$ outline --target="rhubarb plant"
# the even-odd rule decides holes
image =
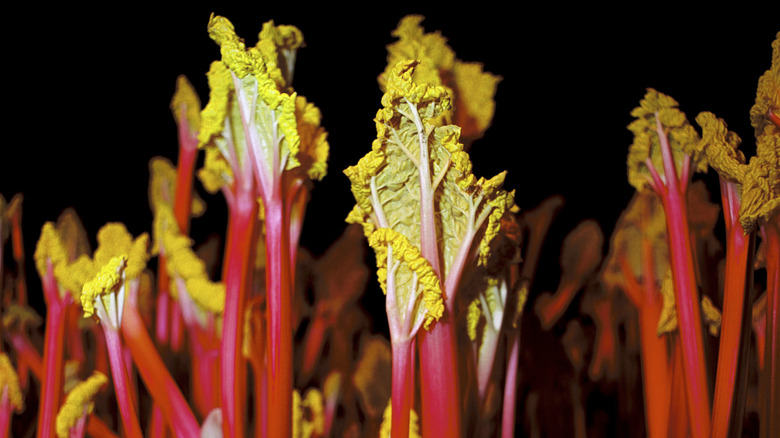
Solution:
[[[421,325],[433,329],[422,342],[430,342],[434,349],[421,349],[423,397],[442,411],[442,416],[427,416],[423,400],[423,431],[428,420],[434,429],[449,436],[459,436],[461,432],[456,345],[452,316],[431,326],[433,322],[454,311],[458,289],[463,276],[479,262],[487,259],[491,241],[499,231],[501,218],[513,207],[513,194],[502,189],[505,172],[487,180],[473,176],[469,158],[459,141],[459,128],[452,125],[440,125],[440,115],[450,107],[449,95],[444,88],[414,81],[416,61],[398,62],[388,79],[387,89],[376,117],[377,137],[370,152],[355,165],[345,170],[357,203],[348,218],[348,222],[361,223],[372,247],[377,252],[378,277],[387,297],[387,310],[393,348],[393,436],[407,436],[413,389],[412,344]]]
[[[460,140],[467,150],[474,140],[481,138],[492,122],[495,110],[494,96],[500,77],[484,71],[480,63],[463,61],[457,58],[455,52],[447,43],[447,39],[438,32],[427,33],[421,24],[425,17],[418,15],[408,15],[401,19],[397,27],[392,33],[398,40],[387,46],[387,65],[385,71],[378,78],[380,86],[385,92],[388,80],[396,63],[409,59],[421,61],[415,72],[415,80],[446,88],[451,97],[451,107],[443,112],[443,116],[448,124],[458,125],[461,129]]]
[[[767,306],[770,325],[767,329],[768,365],[779,362],[775,357],[778,344],[776,310],[772,310],[778,301],[778,226],[780,207],[780,93],[780,33],[773,44],[772,66],[759,80],[755,103],[750,112],[751,123],[755,130],[756,155],[748,161],[738,148],[742,140],[736,133],[729,131],[725,121],[708,112],[699,113],[696,120],[703,130],[701,141],[688,145],[689,152],[705,154],[710,164],[720,176],[727,237],[726,281],[724,295],[724,328],[720,346],[713,412],[713,436],[721,437],[741,434],[746,387],[747,345],[749,340],[751,303],[755,300],[752,284],[752,269],[754,253],[754,231],[758,229],[767,245]],[[776,365],[770,365],[760,385],[760,392],[766,392],[768,398],[764,409],[760,413],[762,428],[769,437],[780,432],[780,423],[774,419],[780,412],[780,405],[775,394],[779,378]]]
[[[710,399],[708,386],[706,381],[707,373],[702,335],[702,322],[693,253],[689,228],[686,193],[693,171],[706,171],[706,160],[702,154],[687,155],[683,150],[686,145],[697,142],[699,137],[673,99],[650,88],[638,106],[631,113],[635,120],[627,127],[634,135],[634,141],[629,149],[628,162],[628,181],[639,191],[651,190],[659,196],[665,212],[677,316],[680,322],[680,339],[682,346],[689,423],[694,436],[707,436],[710,432]]]
[[[226,292],[221,351],[222,401],[225,435],[243,437],[243,396],[245,384],[245,363],[240,354],[243,316],[251,277],[249,262],[252,258],[258,213],[262,216],[265,235],[268,330],[269,416],[268,433],[272,436],[289,436],[292,432],[292,360],[293,340],[292,303],[295,260],[310,181],[320,179],[325,175],[328,150],[325,131],[320,127],[320,111],[293,91],[291,86],[297,49],[304,43],[301,32],[293,26],[275,26],[272,21],[264,24],[256,47],[248,47],[236,34],[231,22],[223,17],[212,16],[208,25],[209,36],[219,45],[222,59],[212,63],[209,73],[210,99],[201,114],[200,146],[206,149],[205,166],[199,175],[209,191],[223,190],[230,209],[230,218],[224,276]]]

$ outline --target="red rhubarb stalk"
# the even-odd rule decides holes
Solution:
[[[244,403],[246,372],[246,363],[240,350],[242,343],[244,317],[243,313],[251,270],[251,258],[258,204],[251,189],[243,192],[239,192],[230,205],[227,250],[225,262],[224,280],[226,289],[226,299],[223,323],[221,350],[221,386],[223,417],[223,431],[225,436],[240,438],[244,436]]]
[[[766,303],[766,345],[764,353],[764,381],[761,386],[765,393],[766,401],[765,412],[766,424],[764,436],[773,437],[780,435],[780,222],[776,216],[773,222],[766,223],[762,227],[763,236],[766,242],[766,262],[767,280]]]
[[[460,396],[457,345],[453,320],[451,316],[457,286],[450,283],[449,278],[444,280],[445,290],[445,305],[449,311],[429,330],[424,330],[420,335],[420,356],[421,384],[425,389],[421,391],[423,436],[445,436],[456,438],[461,436]],[[442,279],[434,206],[434,188],[429,165],[428,134],[414,105],[408,104],[413,112],[413,120],[417,128],[419,145],[420,217],[421,254],[430,264],[435,274]],[[455,279],[455,284],[460,277],[461,270],[465,261],[465,248],[460,249],[455,265],[455,269],[447,276]]]
[[[197,155],[197,137],[192,135],[185,116],[179,122],[178,126],[180,147],[178,157],[176,186],[174,204],[174,213],[179,229],[184,235],[188,234],[192,201],[192,193],[193,173]],[[182,113],[186,113],[186,107],[182,107]]]
[[[87,418],[86,430],[87,434],[94,437],[111,438],[119,438],[100,418],[93,414],[90,414]]]
[[[640,322],[640,346],[647,431],[650,438],[667,436],[669,417],[669,406],[671,393],[670,368],[665,337],[658,337],[657,327],[662,308],[661,296],[656,283],[653,243],[644,235],[641,240],[642,256],[642,280],[641,284],[634,274],[624,253],[620,259],[621,271],[625,280],[625,293],[638,309]]]
[[[679,324],[680,340],[682,347],[688,411],[691,430],[694,436],[705,437],[710,435],[710,413],[709,392],[707,384],[707,372],[704,355],[701,316],[694,263],[691,246],[685,193],[688,179],[678,179],[674,161],[666,135],[656,113],[656,126],[662,154],[666,185],[655,172],[649,158],[647,164],[654,176],[654,187],[661,198],[665,213],[670,253],[670,258],[674,285],[676,310]],[[686,160],[683,169],[690,165]]]
[[[689,424],[686,420],[687,404],[685,389],[685,381],[683,359],[683,353],[681,344],[677,338],[673,339],[674,347],[673,346],[674,363],[672,369],[672,374],[671,397],[669,405],[669,433],[665,436],[672,437],[687,437],[690,430]]]
[[[736,184],[721,179],[721,185],[727,236],[727,247],[725,281],[719,352],[712,415],[712,438],[724,438],[728,436],[741,436],[747,380],[747,350],[749,345],[750,327],[753,295],[752,278],[753,233],[746,235],[738,217],[739,207]]]
[[[269,382],[268,417],[268,437],[289,437],[292,432],[292,343],[292,281],[289,262],[288,223],[285,218],[280,189],[278,185],[266,205],[266,280],[268,299],[268,378]]]
[[[132,300],[128,299],[128,304],[125,308],[122,324],[122,333],[125,341],[131,352],[134,362],[145,385],[156,405],[160,407],[168,423],[172,425],[178,436],[199,436],[200,428],[194,415],[177,385],[159,355],[154,343],[147,332],[140,315],[134,305],[129,305]]]
[[[62,338],[64,331],[67,306],[72,302],[72,297],[68,292],[61,298],[58,291],[59,287],[53,273],[53,268],[50,260],[47,260],[47,270],[43,280],[44,295],[47,303],[47,310],[43,359],[44,367],[44,374],[42,379],[41,402],[39,409],[37,437],[42,438],[55,437],[55,419],[60,403],[63,387],[63,372],[64,368],[63,357],[64,344]]]
[[[406,438],[409,436],[410,419],[410,413],[412,406],[414,392],[413,381],[414,372],[413,355],[413,341],[407,340],[392,343],[392,419],[391,436],[394,438]]]
[[[141,438],[143,435],[141,431],[136,409],[136,405],[131,387],[129,385],[123,353],[123,348],[119,331],[108,326],[108,324],[103,324],[104,332],[108,349],[109,357],[116,396],[125,432],[129,438]]]

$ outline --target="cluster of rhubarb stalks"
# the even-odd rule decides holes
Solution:
[[[751,116],[758,154],[748,161],[738,149],[741,139],[711,113],[699,114],[695,130],[672,98],[651,89],[632,113],[629,181],[638,191],[613,230],[605,257],[602,229],[593,221],[583,221],[563,241],[559,287],[555,293],[536,292],[535,278],[545,238],[564,199],[555,196],[526,211],[515,206],[515,192],[503,189],[506,171],[488,179],[474,176],[468,150],[492,123],[497,77],[482,71],[481,64],[461,62],[439,33],[425,33],[419,16],[404,17],[393,34],[399,40],[388,46],[388,65],[377,81],[384,94],[374,120],[378,134],[366,156],[346,170],[356,202],[343,235],[319,258],[298,247],[312,182],[325,177],[328,145],[319,110],[292,88],[296,54],[304,39],[298,28],[265,23],[255,46],[248,46],[225,17],[211,16],[207,31],[222,53],[209,70],[210,101],[204,106],[186,79],[180,76],[171,106],[179,133],[178,163],[156,157],[150,163],[149,201],[154,217],[150,232],[133,237],[120,222],[106,224],[96,233],[96,249],[73,209],[43,226],[34,256],[41,287],[25,283],[28,260],[22,238],[22,195],[0,200],[0,436],[117,437],[483,437],[540,436],[562,430],[581,438],[598,431],[589,429],[585,389],[592,382],[625,381],[626,360],[640,363],[645,427],[647,436],[741,437],[747,412],[757,412],[761,437],[780,437],[780,32],[773,46],[772,66],[760,80]],[[521,335],[531,324],[535,332],[559,332],[571,379],[562,385],[572,410],[554,414],[564,428],[545,430],[538,408],[545,398],[522,372]],[[195,242],[190,236],[191,221],[207,214],[195,177],[207,192],[223,194],[229,210],[222,241]],[[363,252],[374,249],[378,282],[385,296],[389,334],[369,332],[369,310],[358,305],[370,276]],[[720,177],[721,207],[710,203],[705,187],[692,177],[711,166]],[[28,304],[29,293],[42,290],[47,312],[41,318]],[[725,225],[725,257],[713,232],[720,217]],[[581,303],[582,318],[566,318],[573,303]],[[523,312],[529,299],[535,312]]]

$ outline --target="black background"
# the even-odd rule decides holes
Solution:
[[[299,52],[294,84],[297,91],[321,108],[331,147],[328,176],[314,187],[301,242],[317,256],[343,231],[343,220],[354,202],[342,170],[366,154],[375,135],[373,117],[381,102],[376,77],[384,69],[387,45],[399,19],[409,13],[424,14],[426,31],[440,30],[461,60],[484,62],[485,70],[504,77],[497,90],[495,123],[470,151],[477,176],[491,176],[504,169],[509,171],[505,187],[517,190],[516,204],[527,210],[556,192],[565,195],[566,203],[543,255],[542,268],[553,274],[536,282],[542,290],[556,287],[557,256],[562,236],[583,219],[595,218],[608,234],[634,190],[626,183],[625,156],[632,137],[625,127],[647,86],[675,97],[691,119],[702,110],[714,111],[744,138],[746,155],[753,155],[753,133],[748,117],[758,78],[770,65],[771,43],[780,27],[778,8],[706,9],[684,12],[657,4],[645,8],[525,7],[516,12],[484,2],[471,3],[468,10],[366,3],[358,9],[333,4],[312,8],[298,3],[207,7],[183,6],[179,8],[117,4],[95,8],[17,6],[5,12],[3,32],[4,47],[3,136],[0,157],[0,191],[8,200],[14,193],[24,192],[24,227],[27,251],[30,258],[44,220],[54,220],[68,205],[76,208],[93,240],[98,228],[108,221],[123,221],[134,235],[150,230],[152,217],[146,200],[149,158],[158,154],[175,161],[177,146],[175,125],[169,107],[177,75],[185,73],[196,87],[204,106],[209,97],[205,74],[219,50],[205,31],[210,12],[227,16],[247,43],[254,44],[264,21],[296,25],[303,31],[307,46]],[[219,196],[204,196],[211,210],[193,223],[193,233],[224,232],[224,200]],[[34,281],[30,286],[33,304],[40,286]]]

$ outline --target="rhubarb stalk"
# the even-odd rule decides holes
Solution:
[[[712,438],[721,438],[741,435],[747,386],[747,366],[752,304],[754,296],[752,284],[752,258],[754,251],[753,244],[754,240],[753,233],[746,234],[738,219],[739,201],[736,184],[721,179],[721,185],[727,237],[727,247],[725,281],[719,353],[712,414]]]
[[[691,430],[694,436],[710,436],[710,402],[703,343],[701,315],[687,211],[686,193],[692,170],[703,168],[706,164],[697,154],[693,157],[681,152],[687,143],[695,142],[698,136],[681,111],[677,110],[677,102],[671,98],[651,89],[642,101],[641,106],[631,112],[637,118],[629,127],[636,137],[629,151],[629,181],[641,191],[649,187],[660,197],[664,209],[675,298],[676,313],[679,324],[680,341],[682,345],[688,412]]]

